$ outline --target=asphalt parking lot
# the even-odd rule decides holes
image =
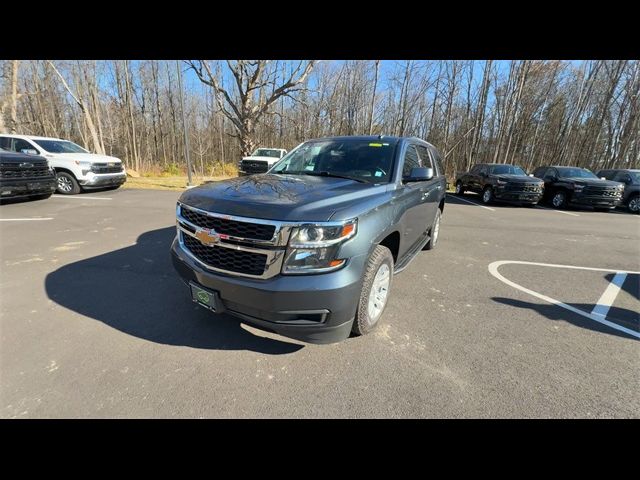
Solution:
[[[174,235],[175,202],[180,193],[143,190],[117,190],[0,206],[0,318],[0,418],[296,417],[439,417],[640,417],[640,283],[640,217],[628,214],[475,205],[471,195],[462,200],[448,195],[438,248],[421,254],[394,281],[391,298],[379,328],[373,334],[330,345],[309,345],[242,325],[234,318],[216,316],[193,303],[170,263],[169,247]]]

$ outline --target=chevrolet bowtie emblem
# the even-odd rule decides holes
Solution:
[[[202,243],[206,245],[211,246],[219,242],[221,237],[214,231],[206,229],[199,228],[195,233],[195,237]]]

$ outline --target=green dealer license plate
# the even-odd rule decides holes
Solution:
[[[193,301],[215,312],[221,308],[218,305],[218,297],[217,293],[203,288],[193,283],[190,283],[191,292]]]

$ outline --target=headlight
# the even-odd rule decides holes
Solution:
[[[576,192],[580,192],[584,189],[584,185],[574,185],[574,191]]]
[[[506,185],[507,183],[507,181],[501,179],[497,179],[497,184],[500,185]]]
[[[346,259],[336,258],[342,243],[355,235],[357,230],[357,220],[352,220],[342,224],[331,225],[309,224],[294,228],[291,235],[283,267],[283,273],[296,274],[328,272],[339,268],[345,264]]]

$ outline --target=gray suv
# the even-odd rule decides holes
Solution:
[[[625,185],[622,200],[622,204],[626,205],[630,213],[640,213],[640,169],[608,169],[598,171],[597,176],[600,177],[617,182],[623,183]]]
[[[207,184],[184,192],[177,203],[177,236],[171,247],[174,266],[190,290],[192,300],[217,313],[229,313],[256,327],[312,343],[329,343],[368,333],[377,326],[389,298],[393,275],[405,268],[420,251],[433,249],[437,244],[441,217],[445,202],[446,181],[438,152],[431,144],[417,138],[376,136],[322,138],[305,142],[282,158],[266,173]]]

